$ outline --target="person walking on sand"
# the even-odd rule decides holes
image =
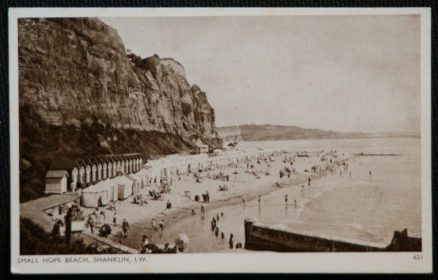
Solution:
[[[154,231],[157,231],[158,230],[157,226],[156,221],[155,219],[152,219],[152,229],[153,227]]]
[[[296,209],[297,205],[297,200],[294,200],[294,206]]]
[[[245,200],[246,199],[242,197],[242,204],[244,208],[246,204]]]
[[[125,237],[127,237],[127,233],[129,229],[129,225],[128,221],[124,218],[122,224],[123,237],[127,238]]]
[[[200,209],[201,213],[201,214],[205,214],[205,208],[203,203],[201,206],[201,211]]]
[[[216,221],[215,217],[213,217],[211,223],[211,230],[213,231],[216,227]]]
[[[94,221],[92,215],[90,215],[88,219],[87,223],[90,228],[91,233],[94,233]]]
[[[117,211],[114,211],[113,216],[113,225],[116,226],[117,224]]]
[[[229,248],[232,249],[233,249],[234,245],[233,236],[234,238],[234,236],[231,232],[229,240]]]
[[[259,195],[258,198],[258,203],[260,207],[261,199],[261,195]]]
[[[308,186],[312,185],[311,184],[311,179],[312,178],[308,177]]]
[[[102,218],[103,223],[107,222],[106,221],[106,214],[104,209],[102,209],[100,213]]]
[[[163,232],[164,228],[164,220],[162,219],[159,224],[160,231]]]
[[[288,202],[288,195],[286,193],[285,198],[285,204],[289,203]]]
[[[369,176],[371,179],[372,175],[372,172],[370,170],[369,172]]]

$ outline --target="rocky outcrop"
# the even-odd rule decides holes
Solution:
[[[41,160],[49,163],[50,157],[61,156],[73,156],[93,153],[128,152],[141,152],[146,155],[192,150],[197,139],[213,146],[220,145],[221,141],[216,133],[214,111],[208,102],[206,95],[198,85],[191,86],[185,76],[184,66],[172,58],[160,58],[157,54],[147,58],[142,58],[127,51],[115,29],[94,18],[52,18],[50,19],[20,19],[18,24],[19,62],[20,143],[20,156],[23,163],[22,174],[40,164],[31,159],[37,151],[46,149],[46,157]],[[147,142],[137,146],[130,146],[128,135],[154,143],[153,148],[148,148]],[[52,143],[54,139],[68,139],[68,149],[59,143]],[[89,148],[83,147],[85,138],[94,141]],[[78,137],[71,139],[65,133]],[[129,143],[121,143],[118,139],[123,139]],[[64,133],[63,137],[52,133]],[[159,139],[167,139],[161,145]],[[45,141],[50,142],[52,146],[46,146]],[[40,139],[35,139],[34,135],[39,135]]]

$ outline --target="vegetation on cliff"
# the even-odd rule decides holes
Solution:
[[[107,248],[101,250],[93,244],[88,245],[84,243],[82,239],[73,239],[68,245],[62,237],[54,237],[50,234],[45,232],[42,228],[31,221],[32,220],[20,218],[20,255],[57,255],[68,254],[72,255],[81,254],[113,254],[118,253],[110,248]]]
[[[252,124],[248,125],[221,127],[217,129],[219,134],[225,139],[240,139],[246,141],[278,140],[312,139],[323,139],[346,138],[354,138],[367,137],[367,133],[348,133],[324,130],[316,129],[309,129],[296,126],[272,125],[268,124],[264,125],[259,125]]]

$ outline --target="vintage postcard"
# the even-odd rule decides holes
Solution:
[[[77,8],[14,8],[9,11],[10,110],[11,138],[11,268],[14,273],[68,273],[281,272],[330,273],[334,272],[403,273],[426,273],[432,271],[431,183],[431,17],[429,8],[336,9],[222,8],[171,9]]]

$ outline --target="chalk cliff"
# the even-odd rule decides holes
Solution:
[[[195,142],[199,139],[206,144],[216,146],[221,144],[215,128],[215,119],[214,110],[208,102],[206,94],[199,86],[189,84],[186,78],[184,67],[173,58],[161,58],[157,55],[142,58],[126,50],[116,30],[95,18],[55,18],[51,19],[20,19],[18,23],[19,65],[20,143],[20,164],[21,185],[28,185],[33,179],[32,190],[23,199],[34,197],[37,191],[42,188],[44,179],[43,175],[54,157],[69,156],[81,156],[106,153],[141,152],[146,155],[171,153],[183,151],[193,151]]]

